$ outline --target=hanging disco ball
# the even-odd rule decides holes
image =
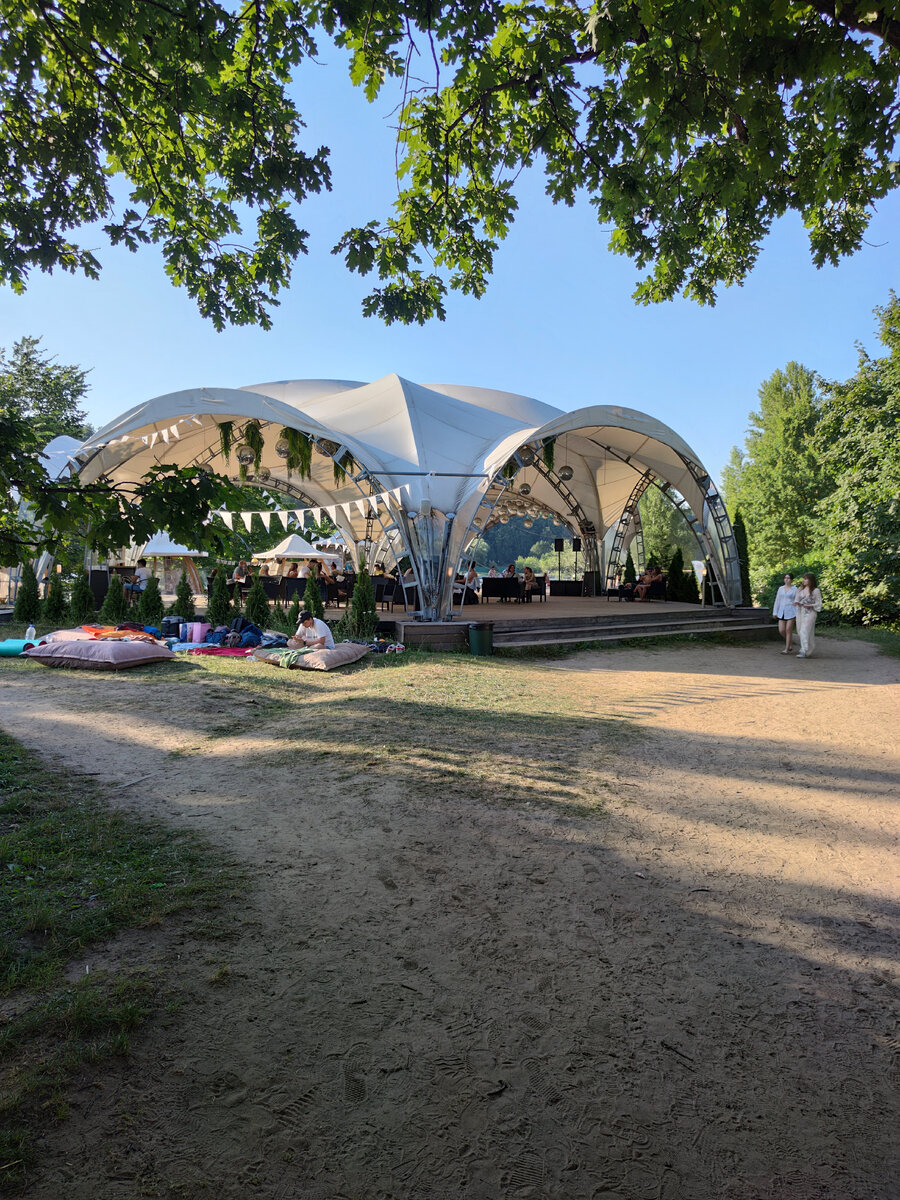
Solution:
[[[531,488],[529,484],[524,483],[518,488],[520,495],[524,496],[528,496],[531,492]]]
[[[558,475],[559,479],[565,482],[570,481],[574,475],[574,470],[570,465],[564,464],[559,468]]]
[[[267,467],[262,467],[256,476],[258,481],[263,482],[269,481],[271,477],[271,472]]]
[[[523,465],[528,466],[533,464],[535,460],[535,456],[533,450],[527,446],[522,446],[518,452],[518,456]]]
[[[255,455],[253,450],[248,444],[244,443],[237,447],[236,452],[236,457],[239,464],[244,467],[250,466],[255,461]]]
[[[533,522],[530,518],[526,518],[523,523],[525,528],[529,529],[533,527]]]
[[[505,524],[509,522],[509,515],[504,514],[499,518],[501,523]]]
[[[287,439],[281,438],[276,443],[274,448],[277,456],[282,459],[287,459],[290,453],[290,445]]]

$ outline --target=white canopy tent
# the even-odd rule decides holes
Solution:
[[[275,559],[279,558],[294,559],[304,559],[311,558],[322,559],[330,556],[319,551],[307,541],[297,534],[291,534],[285,538],[276,546],[270,550],[254,553],[253,559]]]
[[[409,556],[416,579],[419,616],[437,620],[451,611],[453,578],[467,545],[494,522],[523,514],[555,517],[582,537],[587,568],[609,580],[617,570],[639,524],[634,515],[645,488],[656,485],[682,510],[727,602],[738,603],[740,590],[737,554],[727,514],[713,482],[692,450],[673,430],[644,413],[618,406],[594,405],[565,412],[537,400],[500,391],[443,384],[421,385],[391,375],[369,384],[320,380],[282,381],[238,389],[208,388],[172,393],[136,406],[88,440],[76,456],[85,482],[103,476],[133,479],[154,466],[199,464],[239,479],[238,463],[243,460],[244,481],[289,496],[299,507],[327,513],[347,544],[372,555]],[[288,470],[289,436],[301,435],[310,452],[309,471]],[[264,442],[259,465],[243,439],[250,425]],[[229,423],[235,448],[228,459],[222,453],[220,425]]]

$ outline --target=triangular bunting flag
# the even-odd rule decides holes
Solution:
[[[366,511],[366,504],[365,500],[358,499],[353,502],[358,510],[359,514],[364,516]]]
[[[233,514],[230,512],[220,512],[219,515],[230,531],[233,530]]]
[[[268,511],[261,511],[259,515],[266,530],[268,532],[270,528],[271,518],[272,514]]]
[[[170,434],[169,429],[164,429],[159,433],[165,443],[168,445],[169,439]]]
[[[308,510],[312,517],[313,522],[315,525],[319,525],[321,521],[321,516],[323,509],[316,507]]]
[[[252,528],[252,521],[253,511],[242,511],[239,515],[248,532],[250,532]]]
[[[289,511],[281,510],[276,513],[281,522],[286,532],[288,528],[288,520],[290,515]]]

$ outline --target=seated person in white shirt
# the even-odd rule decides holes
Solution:
[[[146,559],[140,559],[134,574],[125,584],[125,590],[133,595],[141,594],[145,590],[150,576],[150,572],[146,564]]]
[[[304,611],[300,614],[298,628],[293,638],[288,639],[288,647],[296,649],[308,648],[317,649],[334,649],[335,645],[332,633],[328,625],[308,611]]]

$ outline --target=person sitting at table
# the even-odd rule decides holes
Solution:
[[[260,567],[259,574],[260,578],[269,577],[270,572],[268,564],[264,564]]]
[[[538,591],[538,582],[532,568],[526,565],[523,572],[522,593],[522,598],[524,602],[532,602],[533,596]]]
[[[320,561],[315,564],[316,578],[318,583],[323,606],[327,606],[328,600],[328,585],[334,583],[334,580],[328,569],[327,564]]]
[[[298,565],[295,561],[294,563],[292,563],[285,576],[285,578],[298,578]]]
[[[509,593],[500,596],[500,602],[504,603],[512,599],[518,598],[518,590],[516,585],[518,584],[518,577],[514,563],[510,563],[501,575],[501,579],[509,581]]]
[[[310,563],[305,560],[299,565],[298,577],[305,579],[309,577],[310,573]]]
[[[305,610],[300,613],[298,627],[294,637],[288,639],[288,648],[297,649],[309,648],[314,649],[334,649],[335,645],[332,633],[328,625],[323,621],[315,617],[311,612]]]
[[[150,572],[146,564],[146,559],[140,559],[137,567],[133,575],[128,578],[124,585],[126,593],[132,598],[141,595],[147,587],[147,583],[150,577]]]
[[[250,573],[247,563],[241,559],[235,567],[231,578],[231,582],[241,584],[247,581]]]
[[[463,604],[476,604],[480,602],[480,598],[478,594],[481,588],[481,581],[476,570],[474,562],[471,562],[462,582],[464,586],[463,599]]]
[[[491,565],[486,578],[494,579],[499,578],[495,563]]]

